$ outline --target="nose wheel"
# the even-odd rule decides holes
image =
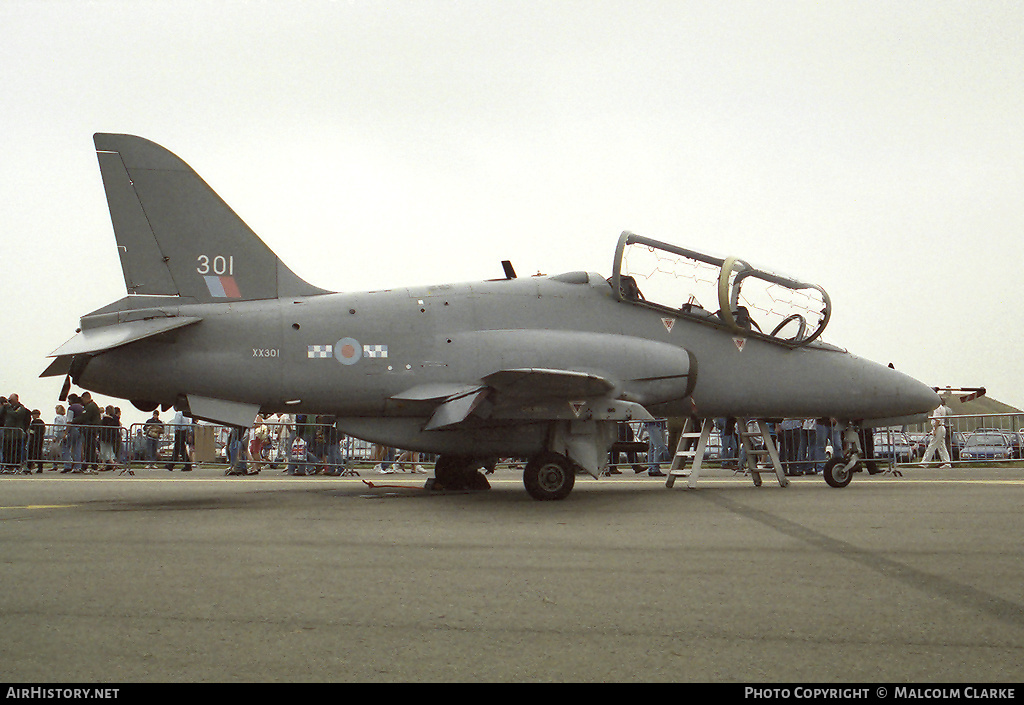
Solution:
[[[827,484],[834,488],[841,488],[846,486],[851,482],[853,470],[856,466],[859,458],[855,455],[850,458],[839,456],[833,457],[826,462],[823,468],[823,476]]]

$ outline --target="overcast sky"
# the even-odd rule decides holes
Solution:
[[[0,4],[0,259],[3,263],[0,393],[16,392],[50,421],[62,378],[37,379],[51,353],[73,334],[80,316],[126,295],[92,140],[93,132],[124,132],[152,139],[187,161],[297,274],[326,289],[352,291],[501,277],[501,259],[511,259],[520,275],[585,270],[610,275],[616,237],[625,229],[690,248],[735,256],[822,285],[831,295],[834,315],[824,338],[933,385],[986,386],[992,397],[1024,408],[1022,235],[1024,231],[1024,3],[1010,2],[584,1],[414,1],[188,2],[3,0]]]

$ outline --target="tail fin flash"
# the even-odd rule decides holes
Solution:
[[[311,285],[295,275],[185,162],[159,145],[136,136],[98,133],[93,136],[128,294],[181,296],[202,303],[315,295],[329,292]]]

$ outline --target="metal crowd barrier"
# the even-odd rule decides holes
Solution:
[[[120,469],[124,467],[122,450],[126,437],[126,429],[118,426],[69,424],[65,425],[32,424],[27,432],[19,428],[0,428],[0,473],[15,474],[40,472],[48,464],[55,470],[86,472]]]
[[[266,423],[258,442],[256,428],[242,429],[199,423],[178,427],[167,421],[151,432],[152,424],[146,422],[128,426],[35,424],[27,432],[19,428],[0,428],[0,474],[36,473],[46,466],[55,471],[85,473],[112,471],[132,473],[137,468],[166,468],[174,458],[174,467],[223,464],[228,474],[254,474],[263,469],[277,469],[294,474],[354,474],[360,469],[379,467],[395,472],[433,469],[435,457],[386,448],[340,433],[333,424],[317,423],[296,424]],[[952,464],[964,465],[1024,461],[1024,413],[959,415],[946,417],[946,441]],[[672,462],[665,419],[654,423],[630,423],[633,440],[623,439],[613,446],[607,470],[631,468],[653,469]],[[874,451],[867,460],[894,466],[919,463],[932,436],[928,426],[876,429],[873,436]],[[716,428],[705,461],[735,464],[737,453]],[[971,452],[971,438],[981,435],[1005,438],[1005,450]],[[808,456],[791,460],[787,465],[803,469],[816,462]],[[185,451],[182,459],[173,457],[177,431],[182,433],[179,450]],[[941,464],[937,454],[929,464]],[[830,430],[829,443],[837,437]]]
[[[204,424],[195,424],[178,427],[166,421],[159,426],[147,422],[132,425],[129,430],[130,459],[138,466],[159,468],[168,466],[174,456],[174,443],[184,444],[189,464],[222,464],[227,466],[225,474],[255,474],[264,469],[280,469],[293,474],[321,474],[336,475],[353,474],[353,465],[374,462],[374,445],[342,434],[332,424],[312,423],[300,424],[266,423],[246,429]],[[174,461],[175,468],[185,462],[179,458]],[[184,434],[181,442],[176,439],[178,433]]]
[[[253,473],[264,468],[276,468],[298,474],[352,474],[356,468],[378,465],[396,471],[433,468],[434,456],[385,448],[341,434],[332,423],[287,424],[278,422],[266,423],[265,437],[256,444],[256,428],[240,429],[203,423],[191,423],[180,426],[164,419],[158,426],[149,422],[133,423],[128,426],[64,424],[35,424],[29,432],[19,428],[0,428],[0,474],[34,473],[44,467],[48,470],[94,473],[110,470],[133,473],[135,469],[172,467],[224,464],[228,473]],[[176,440],[179,445],[179,456],[174,455]]]
[[[315,423],[299,424],[267,423],[265,436],[256,443],[256,428],[242,429],[193,422],[182,426],[163,421],[158,425],[137,422],[126,427],[105,425],[36,424],[28,433],[19,428],[0,428],[0,474],[35,473],[43,469],[88,474],[110,471],[133,474],[136,469],[164,469],[171,465],[178,470],[186,466],[225,465],[227,474],[253,474],[265,468],[278,469],[295,474],[355,475],[355,468],[378,465],[394,472],[432,469],[434,457],[381,447],[340,433],[332,424]]]
[[[947,448],[954,465],[967,465],[1001,463],[1024,460],[1024,414],[1016,413],[993,414],[955,415],[946,417],[947,432],[946,437]],[[1005,449],[1002,448],[1003,443],[993,436],[998,436],[1005,440]],[[997,441],[989,446],[987,441]]]
[[[1024,462],[1024,413],[958,415],[946,417],[947,430],[946,445],[953,465]],[[891,470],[899,466],[919,464],[931,439],[930,426],[873,429],[870,439],[871,445],[864,460]],[[775,423],[773,436],[787,470],[805,471],[824,460],[812,456],[810,450],[817,440],[814,432],[800,440],[801,429],[781,436]],[[621,469],[657,467],[652,457],[664,457],[652,444],[644,451],[637,442],[619,441],[613,447],[610,468]],[[726,467],[738,465],[740,452],[737,442],[731,443],[717,426],[709,439],[703,462]],[[983,449],[979,452],[969,451],[961,458],[965,447],[969,449],[971,438],[982,435],[998,434],[1006,439],[1006,451]],[[825,433],[826,439],[825,452],[837,453],[841,443],[841,430],[830,426]],[[635,438],[641,439],[647,430],[642,423],[630,422]],[[787,440],[794,444],[793,455],[784,450]],[[937,466],[942,463],[937,453],[928,464]],[[619,463],[625,453],[629,462]],[[862,443],[868,440],[864,431]]]
[[[9,474],[21,473],[24,465],[22,461],[26,458],[28,439],[24,430],[19,428],[0,428],[0,473]]]

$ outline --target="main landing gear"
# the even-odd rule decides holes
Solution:
[[[543,451],[529,460],[524,471],[524,485],[529,495],[535,499],[543,501],[564,499],[569,495],[575,485],[576,465],[566,456],[550,451]],[[469,456],[441,455],[436,463],[433,481],[428,484],[428,488],[455,491],[478,490],[487,490],[491,487],[479,468],[493,464],[479,458]]]
[[[438,458],[435,466],[434,477],[435,481],[430,488],[456,491],[475,490],[490,490],[490,485],[483,474],[479,472],[479,468],[487,464],[472,456],[448,455],[443,455]]]
[[[524,484],[528,494],[536,500],[561,500],[568,496],[574,486],[575,478],[575,465],[565,456],[549,451],[545,451],[529,460],[524,471]]]

